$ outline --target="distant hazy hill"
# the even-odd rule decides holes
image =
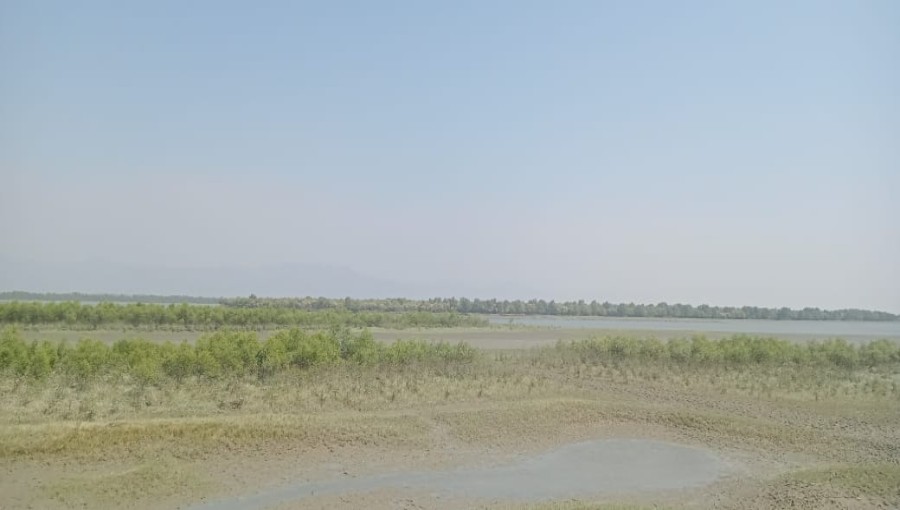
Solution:
[[[141,266],[132,266],[96,261],[61,264],[47,264],[14,261],[4,263],[0,276],[0,289],[26,289],[33,292],[76,292],[89,296],[103,295],[116,296],[117,300],[132,301],[124,298],[138,292],[143,296],[245,296],[251,293],[273,296],[315,295],[384,297],[394,295],[408,295],[413,289],[367,277],[345,268],[313,265],[293,264],[259,267],[204,267],[200,268]]]
[[[247,296],[253,293],[262,296],[312,296],[382,298],[401,296],[412,298],[425,298],[438,295],[509,296],[538,294],[531,289],[515,284],[489,283],[479,286],[450,281],[422,282],[401,282],[365,275],[346,267],[312,264],[287,264],[252,267],[181,267],[133,266],[95,261],[50,264],[0,258],[0,290],[26,290],[33,293],[80,293],[79,301],[97,301],[92,297],[109,296],[118,301],[134,301],[128,297],[136,293],[142,296],[174,296],[178,298],[194,296]],[[52,300],[57,299],[44,296],[33,299]]]
[[[174,295],[121,294],[88,294],[76,292],[66,293],[46,293],[19,291],[0,292],[0,301],[32,301],[55,302],[78,302],[85,303],[98,302],[131,303],[176,304],[182,303],[211,305],[219,303],[222,298]]]
[[[172,303],[217,304],[237,308],[271,308],[305,310],[324,310],[328,309],[375,312],[452,312],[472,314],[547,315],[578,316],[672,318],[799,320],[839,320],[892,321],[900,319],[897,315],[884,312],[857,309],[829,310],[810,308],[799,310],[784,308],[694,306],[683,304],[620,304],[578,301],[574,302],[560,302],[540,300],[488,300],[460,298],[435,298],[424,300],[400,298],[378,299],[365,299],[313,297],[281,298],[260,298],[253,295],[246,298],[218,298],[171,295],[166,296],[148,295],[63,293],[41,293],[13,291],[0,293],[0,301],[60,301],[132,303],[136,302],[165,304]]]
[[[514,284],[489,283],[479,288],[457,282],[406,283],[380,279],[361,274],[349,268],[310,264],[287,264],[257,267],[231,267],[175,268],[148,266],[129,266],[98,261],[60,264],[41,264],[0,258],[0,290],[0,300],[72,301],[91,302],[97,301],[212,304],[222,302],[229,306],[248,307],[271,306],[312,309],[344,307],[357,310],[388,311],[426,310],[430,311],[496,314],[679,318],[806,320],[899,320],[897,315],[885,312],[859,309],[825,310],[817,308],[791,309],[787,308],[699,306],[676,303],[645,304],[574,301],[560,302],[540,299],[520,300],[449,298],[423,299],[429,296],[515,296],[540,294]],[[251,294],[262,296],[328,296],[323,298],[299,297],[248,299]],[[401,295],[408,299],[393,299]]]

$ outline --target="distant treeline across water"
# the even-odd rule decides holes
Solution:
[[[721,319],[809,320],[852,320],[887,321],[900,319],[897,315],[886,312],[856,309],[824,310],[817,308],[792,309],[788,308],[740,307],[728,307],[666,303],[648,304],[572,301],[559,302],[534,299],[526,301],[514,300],[451,298],[438,298],[423,300],[399,299],[385,299],[273,298],[251,298],[233,298],[220,300],[221,304],[232,307],[284,307],[311,310],[334,309],[344,309],[352,311],[377,311],[388,312],[415,311],[471,313],[498,315],[537,315],[674,318]]]
[[[31,301],[97,303],[104,302],[123,303],[172,304],[194,304],[217,305],[222,299],[217,297],[205,297],[178,295],[126,294],[92,293],[81,293],[77,292],[63,293],[40,293],[21,291],[0,292],[0,301]]]
[[[353,312],[346,310],[308,310],[279,307],[245,308],[181,304],[116,303],[104,302],[93,305],[72,301],[60,302],[9,301],[0,303],[0,325],[40,326],[45,325],[93,329],[118,326],[212,330],[224,328],[259,329],[294,327],[317,329],[337,327],[367,328],[374,327],[402,329],[409,328],[483,327],[490,325],[488,319],[480,315],[449,312],[437,313],[412,311],[402,312]]]
[[[370,312],[389,313],[422,312],[471,314],[624,317],[715,319],[816,320],[899,321],[900,316],[888,312],[858,309],[825,310],[811,307],[800,309],[746,306],[740,307],[660,303],[648,304],[573,301],[513,300],[451,298],[436,298],[421,300],[400,298],[380,299],[328,298],[323,297],[261,298],[255,296],[235,298],[214,298],[183,296],[124,295],[106,294],[58,294],[18,292],[0,292],[0,300],[39,301],[70,301],[89,302],[218,304],[228,308],[253,309],[263,308],[314,311]]]

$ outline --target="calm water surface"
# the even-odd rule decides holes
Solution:
[[[884,338],[891,339],[900,339],[900,321],[849,321],[745,320],[632,318],[535,316],[506,316],[494,315],[489,318],[491,324],[504,325],[510,324],[539,327],[567,329],[593,329],[622,331],[705,333],[740,333],[789,337],[830,338],[844,338],[850,340],[863,340]]]
[[[302,482],[229,499],[216,500],[192,506],[189,510],[246,510],[267,508],[288,502],[300,503],[303,499],[322,495],[372,491],[386,488],[424,490],[447,497],[518,501],[538,501],[584,497],[609,493],[637,493],[697,487],[709,484],[734,470],[733,466],[710,450],[660,441],[639,439],[612,439],[569,444],[547,453],[523,457],[507,464],[492,467],[412,472],[397,472],[378,475],[313,482]]]

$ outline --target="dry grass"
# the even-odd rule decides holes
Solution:
[[[108,460],[112,458],[152,458],[164,452],[179,458],[196,458],[222,450],[232,451],[274,444],[287,448],[313,448],[322,446],[367,445],[387,447],[417,447],[425,444],[427,425],[420,419],[410,415],[384,416],[359,414],[335,413],[311,416],[297,415],[248,415],[169,419],[146,419],[131,421],[79,423],[59,422],[35,425],[6,426],[0,429],[0,458],[43,458],[55,456],[77,457],[92,460]]]

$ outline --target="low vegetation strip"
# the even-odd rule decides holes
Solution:
[[[8,328],[0,335],[0,374],[33,379],[45,379],[53,375],[60,375],[82,382],[125,374],[138,383],[149,384],[165,379],[183,380],[192,377],[211,379],[252,376],[264,379],[285,370],[340,363],[371,364],[393,364],[471,362],[479,355],[475,349],[465,344],[432,343],[416,340],[400,340],[389,346],[376,342],[368,331],[356,332],[336,327],[328,331],[310,332],[296,328],[280,331],[262,342],[255,332],[233,331],[219,331],[202,337],[194,344],[157,343],[139,339],[122,339],[110,345],[92,339],[83,339],[74,344],[34,341],[27,344],[16,329]]]
[[[544,350],[542,360],[556,360],[562,363],[575,360],[584,362],[608,360],[664,361],[681,364],[720,366],[734,366],[776,364],[827,366],[850,369],[862,367],[875,367],[900,362],[900,343],[883,340],[879,340],[860,345],[855,345],[839,339],[822,342],[796,343],[774,338],[743,335],[736,335],[723,339],[712,340],[700,335],[687,339],[674,339],[664,342],[653,338],[641,339],[623,336],[611,336],[559,343],[552,350]]]
[[[141,384],[152,384],[167,379],[179,381],[194,377],[213,379],[250,376],[265,379],[286,371],[321,365],[350,364],[426,364],[471,363],[482,355],[467,344],[432,343],[420,340],[401,340],[387,346],[376,341],[369,332],[336,327],[329,330],[313,332],[296,328],[278,331],[263,342],[254,331],[219,331],[202,336],[195,344],[158,343],[139,339],[123,339],[110,344],[85,338],[73,344],[44,341],[25,342],[18,330],[7,327],[0,336],[0,375],[40,380],[59,375],[81,382],[124,375]],[[630,361],[694,366],[733,367],[760,365],[837,368],[851,370],[900,364],[900,344],[884,340],[857,345],[840,340],[799,344],[777,339],[736,335],[726,339],[711,340],[701,336],[665,341],[615,336],[560,343],[553,347],[530,351],[532,363],[554,366],[604,362]]]
[[[419,311],[386,312],[363,312],[331,309],[315,310],[270,307],[258,308],[240,308],[182,304],[174,305],[136,303],[120,304],[106,302],[90,305],[77,302],[13,302],[0,303],[0,324],[31,326],[47,325],[94,329],[104,326],[118,326],[212,330],[223,328],[257,329],[290,327],[325,328],[337,325],[356,328],[381,327],[398,329],[466,326],[471,327],[488,327],[487,318],[448,311],[439,313]]]

